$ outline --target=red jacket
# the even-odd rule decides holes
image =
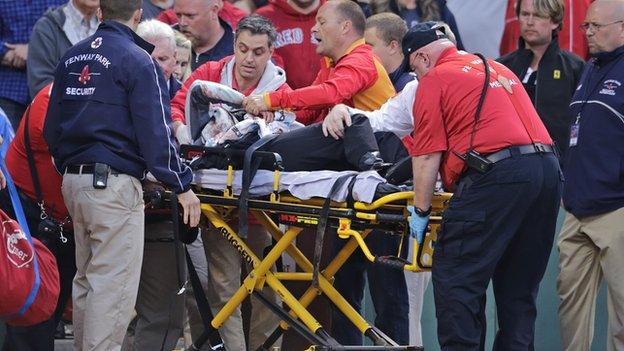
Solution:
[[[298,12],[288,4],[286,0],[270,0],[268,5],[258,9],[256,13],[270,19],[276,27],[278,32],[278,37],[276,45],[275,54],[276,62],[283,67],[287,75],[287,82],[291,88],[295,89],[308,86],[313,82],[320,67],[320,62],[321,56],[316,53],[316,41],[313,36],[311,30],[315,23],[315,18],[317,10],[305,15]],[[326,1],[321,0],[319,7]]]
[[[440,171],[445,188],[451,190],[465,168],[465,162],[457,155],[463,155],[468,150],[474,123],[475,113],[483,84],[483,63],[473,64],[477,56],[458,52],[454,47],[444,51],[433,69],[420,79],[413,109],[414,123],[413,138],[408,146],[410,156],[418,156],[444,151],[444,155]],[[481,112],[474,138],[473,148],[481,154],[489,154],[510,146],[528,144],[535,142],[552,145],[552,140],[537,113],[521,82],[512,71],[497,62],[487,61],[495,71],[490,78],[490,87]],[[499,74],[509,80],[513,94],[509,94],[498,80]],[[518,112],[512,100],[516,101],[521,111]]]
[[[219,17],[223,20],[227,22],[233,29],[235,29],[239,21],[244,17],[248,15],[245,11],[233,5],[227,1],[223,1],[223,6],[219,13]],[[156,19],[169,25],[174,25],[178,23],[178,20],[172,7],[164,11],[157,15]]]
[[[50,91],[52,84],[48,84],[36,95],[21,121],[15,136],[7,152],[5,161],[9,172],[18,188],[29,198],[36,201],[36,194],[29,167],[24,138],[25,116],[29,114],[29,137],[46,210],[55,220],[63,220],[69,215],[61,193],[62,176],[58,173],[52,162],[52,158],[48,150],[48,146],[43,137],[43,127],[50,97]]]
[[[306,125],[322,121],[329,108],[340,103],[366,111],[372,111],[377,109],[391,97],[395,95],[395,91],[386,71],[373,53],[371,46],[365,44],[362,38],[353,44],[335,64],[326,57],[322,62],[323,64],[315,80],[311,86],[290,91],[283,90],[264,94],[266,104],[274,109],[284,108],[298,110],[306,110],[297,112],[297,120]]]
[[[560,48],[574,53],[585,59],[589,58],[587,43],[584,33],[580,30],[580,26],[584,20],[588,8],[592,0],[564,0],[565,10],[562,29],[558,34],[558,39]],[[500,51],[500,57],[518,49],[518,44],[520,36],[520,25],[515,10],[515,5],[518,0],[508,0],[508,5],[506,14],[505,29],[501,40]]]
[[[203,80],[215,82],[221,82],[221,75],[222,71],[228,62],[234,59],[234,56],[229,56],[217,61],[211,61],[202,65],[195,70],[184,83],[171,102],[171,113],[172,121],[180,121],[186,124],[185,113],[185,103],[188,90],[195,80]],[[277,90],[280,91],[286,89],[290,90],[289,86],[285,83]],[[247,92],[241,92],[245,94]]]

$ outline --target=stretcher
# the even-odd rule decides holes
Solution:
[[[254,295],[282,319],[280,325],[266,341],[261,349],[268,350],[286,329],[292,329],[310,343],[310,350],[419,350],[413,346],[399,345],[363,318],[333,286],[334,276],[350,255],[360,249],[370,262],[413,272],[424,272],[431,268],[433,248],[441,223],[441,214],[450,199],[450,193],[439,193],[434,195],[429,230],[422,243],[414,242],[413,256],[409,260],[396,256],[377,256],[367,245],[364,239],[375,229],[375,235],[409,235],[407,204],[411,203],[413,196],[411,191],[388,192],[383,186],[378,186],[374,196],[366,202],[348,195],[346,199],[339,195],[337,202],[331,199],[345,183],[352,190],[360,180],[351,176],[338,176],[344,181],[325,197],[298,198],[279,186],[281,179],[287,177],[282,171],[279,154],[257,151],[252,156],[272,160],[271,186],[256,186],[265,190],[245,200],[247,208],[270,233],[276,242],[262,260],[255,255],[238,232],[228,224],[241,205],[241,196],[236,184],[237,173],[231,160],[240,156],[242,151],[186,145],[182,147],[182,158],[189,160],[197,159],[211,153],[221,153],[228,161],[228,167],[220,174],[226,180],[220,187],[200,181],[194,183],[200,200],[203,216],[237,250],[250,269],[241,286],[221,310],[212,317],[209,325],[216,331],[249,295]],[[314,299],[322,294],[352,322],[355,327],[372,342],[373,346],[358,346],[340,345],[307,309]],[[320,250],[325,232],[329,235],[336,235],[346,243],[324,268],[319,267]],[[317,228],[317,233],[314,257],[309,259],[295,244],[297,236],[301,234],[304,228]],[[276,272],[271,269],[284,252],[296,262],[299,272]],[[289,281],[304,281],[310,284],[306,291],[298,298],[284,285]],[[267,285],[282,301],[283,307],[265,298],[261,291]],[[213,349],[220,349],[217,341],[209,340]]]

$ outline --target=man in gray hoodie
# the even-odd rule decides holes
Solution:
[[[71,0],[65,4],[47,12],[35,23],[29,42],[29,49],[27,59],[27,80],[30,96],[34,97],[40,89],[53,81],[55,69],[62,55],[72,46],[93,34],[97,28],[99,23],[96,13],[99,6],[99,0]]]

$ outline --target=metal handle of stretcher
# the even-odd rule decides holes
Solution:
[[[346,219],[341,219],[337,233],[342,239],[346,239],[352,237],[357,241],[358,245],[367,259],[371,262],[388,266],[392,268],[414,272],[420,272],[425,271],[431,268],[431,264],[423,264],[421,260],[422,255],[428,255],[424,252],[426,243],[431,241],[423,240],[423,243],[418,243],[416,239],[410,238],[413,245],[413,249],[411,261],[406,260],[397,256],[375,256],[370,250],[363,237],[360,232],[359,232],[350,228],[350,220]],[[429,221],[436,222],[440,222],[442,218],[441,216],[431,216]],[[405,220],[404,216],[401,220]]]

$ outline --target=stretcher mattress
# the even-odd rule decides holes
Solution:
[[[302,200],[306,200],[315,197],[327,198],[333,184],[339,177],[349,174],[357,175],[351,193],[355,201],[370,203],[374,200],[376,190],[378,185],[387,181],[375,171],[358,172],[352,171],[315,171],[311,172],[305,171],[298,172],[281,172],[279,186],[279,192],[288,192],[293,196]],[[194,184],[206,189],[223,190],[227,182],[227,171],[215,169],[202,169],[194,172]],[[266,170],[258,170],[250,186],[250,196],[254,197],[268,195],[273,192],[274,172]],[[333,195],[331,200],[341,202],[346,201],[349,191],[349,182],[345,182]],[[235,170],[232,185],[234,194],[239,195],[242,190],[242,170]]]

